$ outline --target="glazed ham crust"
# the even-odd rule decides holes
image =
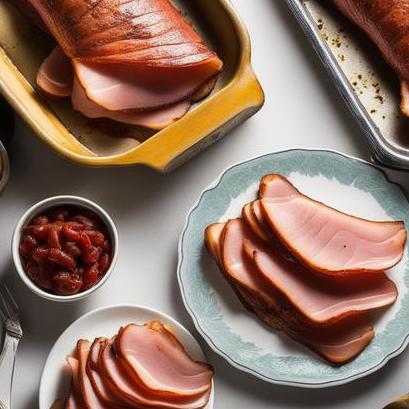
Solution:
[[[57,1],[47,0],[26,0],[29,6],[37,12],[47,27],[70,58],[95,63],[116,63],[137,64],[142,61],[144,65],[151,64],[155,66],[181,66],[204,61],[217,59],[216,55],[204,45],[201,38],[175,7],[167,0],[61,0]]]
[[[409,110],[407,106],[407,95],[405,83],[409,80],[409,1],[405,0],[332,0],[342,13],[366,32],[366,33],[379,48],[390,65],[396,70],[400,77],[402,82],[402,111],[409,116]]]

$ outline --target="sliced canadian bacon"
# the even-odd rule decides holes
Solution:
[[[52,52],[44,61],[40,67],[37,76],[37,84],[41,91],[50,97],[61,98],[70,96],[72,92],[73,80],[73,73],[71,61],[64,53],[61,48],[62,47],[56,46]]]
[[[127,405],[127,402],[122,399],[109,388],[105,379],[99,366],[99,358],[102,347],[108,340],[105,338],[96,338],[92,344],[89,352],[87,364],[87,374],[91,382],[93,389],[101,402],[108,407],[133,407]]]
[[[122,363],[127,370],[132,379],[140,384],[154,396],[175,399],[194,399],[200,397],[211,389],[213,372],[209,365],[192,360],[187,354],[183,347],[171,333],[160,323],[153,322],[145,325],[131,324],[121,329],[116,338],[116,350]]]
[[[141,126],[152,129],[158,130],[162,129],[171,124],[186,114],[190,107],[190,102],[187,100],[183,101],[171,106],[152,111],[140,112],[133,112],[109,111],[89,100],[78,80],[75,79],[74,82],[72,95],[71,97],[73,108],[89,118],[107,118],[115,121],[132,125]]]
[[[227,244],[227,246],[234,245],[238,250],[241,246],[241,251],[235,250],[230,257],[224,259],[230,264],[224,264],[224,269],[231,272],[224,274],[245,307],[255,314],[271,328],[282,331],[297,341],[307,346],[329,361],[335,364],[341,364],[347,362],[361,352],[373,338],[373,329],[365,317],[357,316],[347,318],[335,324],[324,326],[317,326],[307,321],[278,294],[272,295],[270,299],[260,296],[260,290],[249,283],[245,277],[255,275],[256,266],[247,258],[242,246],[244,241],[236,231],[246,231],[249,237],[257,241],[257,237],[249,230],[243,222],[238,219],[229,221],[226,226],[230,231],[220,233],[220,223],[209,226],[206,233],[206,240],[212,241],[207,243],[209,249],[213,257],[217,260],[221,258],[223,250],[230,235],[234,233],[235,240]],[[240,269],[240,274],[233,273]]]
[[[200,397],[196,399],[190,399],[185,403],[181,402],[173,403],[169,400],[162,400],[158,397],[148,393],[146,389],[140,387],[140,383],[133,381],[122,365],[115,352],[114,344],[114,340],[104,343],[100,356],[100,367],[105,380],[111,391],[128,403],[134,405],[134,407],[149,408],[180,409],[197,409],[205,407],[208,402],[210,391],[206,392]]]
[[[273,232],[278,236],[280,240],[300,261],[314,270],[327,275],[369,272],[381,273],[397,264],[402,259],[406,240],[406,231],[403,222],[383,222],[371,221],[349,215],[325,205],[302,194],[286,179],[278,175],[270,175],[268,187],[268,198],[263,198],[261,202],[264,213]]]
[[[79,366],[78,371],[79,385],[83,402],[84,402],[84,408],[89,409],[120,409],[115,406],[111,404],[107,404],[102,401],[97,394],[89,377],[87,371],[87,367],[88,357],[90,352],[91,344],[88,340],[79,340],[77,344],[77,348],[78,362]]]

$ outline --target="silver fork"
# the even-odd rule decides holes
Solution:
[[[23,333],[19,319],[19,310],[17,304],[5,284],[0,284],[0,314],[4,322],[5,335],[3,349],[0,356],[0,409],[11,409],[11,394],[13,377],[16,353],[19,342],[23,335]]]

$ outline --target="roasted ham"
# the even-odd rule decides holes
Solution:
[[[227,279],[245,307],[255,314],[270,327],[276,330],[282,331],[297,341],[309,347],[330,362],[337,364],[345,363],[361,352],[373,337],[373,329],[365,318],[358,316],[345,319],[338,323],[326,326],[316,326],[308,322],[277,293],[271,291],[255,272],[257,268],[243,250],[244,240],[243,232],[257,242],[257,237],[239,220],[231,220],[225,228],[231,231],[224,231],[225,224],[217,224],[209,226],[206,230],[206,242],[210,252],[219,264]],[[227,247],[233,246],[228,256],[222,256]]]
[[[72,374],[71,392],[65,403],[65,408],[76,409],[124,409],[128,408],[141,409],[145,408],[166,409],[204,409],[210,400],[213,372],[210,366],[204,363],[193,361],[186,353],[183,346],[169,328],[156,321],[142,325],[132,324],[120,329],[119,333],[111,339],[97,338],[93,343],[84,339],[79,340],[76,347],[76,358],[71,356],[67,358]]]
[[[155,322],[145,325],[139,325],[133,324],[121,329],[116,339],[116,349],[121,361],[132,379],[157,396],[181,401],[199,398],[211,388],[212,371],[207,364],[193,361],[186,353],[179,341],[160,323]]]
[[[383,271],[399,262],[402,257],[406,236],[404,225],[400,222],[373,222],[347,215],[304,196],[286,178],[273,174],[262,177],[259,188],[259,198],[245,205],[242,210],[242,218],[229,220],[225,223],[212,224],[205,229],[205,242],[212,257],[244,306],[256,315],[271,328],[282,332],[316,352],[331,363],[342,364],[352,359],[364,349],[374,336],[374,331],[366,316],[368,312],[384,308],[394,303],[398,295],[396,286]],[[343,253],[345,246],[352,249],[347,258]],[[341,244],[333,238],[339,234],[342,240]]]
[[[158,129],[165,127],[185,114],[193,101],[206,97],[214,87],[223,64],[216,54],[207,47],[199,35],[169,0],[124,0],[113,2],[92,2],[85,0],[50,2],[46,0],[14,0],[20,8],[37,17],[54,37],[59,45],[41,66],[37,79],[38,86],[48,95],[56,97],[72,96],[74,108],[91,118],[108,118],[118,122]]]
[[[371,221],[348,215],[312,199],[302,194],[286,179],[279,175],[270,175],[263,180],[265,185],[267,180],[268,197],[261,200],[263,211],[273,232],[291,253],[307,266],[318,272],[329,275],[343,275],[367,272],[373,272],[380,273],[395,266],[402,259],[406,237],[406,232],[403,222],[385,222]],[[266,193],[261,188],[260,192],[262,196]]]
[[[402,99],[401,108],[403,113],[408,116],[409,114],[409,95],[408,91],[409,71],[409,45],[407,38],[409,31],[409,5],[407,0],[332,0],[335,5],[352,21],[356,24],[367,34],[380,50],[387,61],[397,72],[401,81]]]

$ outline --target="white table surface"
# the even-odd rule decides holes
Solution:
[[[76,318],[96,307],[118,303],[135,303],[153,307],[173,316],[194,332],[192,322],[183,307],[176,279],[177,243],[187,213],[203,188],[231,163],[268,152],[296,147],[329,148],[367,159],[369,154],[363,137],[282,0],[232,0],[249,28],[253,46],[253,65],[266,92],[266,103],[262,111],[218,143],[170,175],[160,175],[142,168],[106,169],[88,169],[66,162],[39,141],[21,120],[17,120],[16,136],[9,150],[11,158],[11,180],[0,202],[0,279],[6,278],[23,310],[25,336],[21,343],[18,355],[13,397],[13,409],[32,409],[38,407],[37,398],[41,371],[49,350],[60,333]],[[116,271],[106,285],[93,296],[79,303],[63,305],[53,304],[33,295],[22,285],[13,269],[9,249],[14,224],[27,207],[41,199],[55,194],[73,194],[85,196],[101,204],[114,218],[120,233],[120,254]],[[350,385],[324,390],[306,390],[275,386],[258,380],[233,368],[203,344],[216,371],[216,409],[318,408],[377,409],[409,389],[409,352],[404,353],[375,374]],[[405,181],[406,175],[394,172],[391,179]]]

